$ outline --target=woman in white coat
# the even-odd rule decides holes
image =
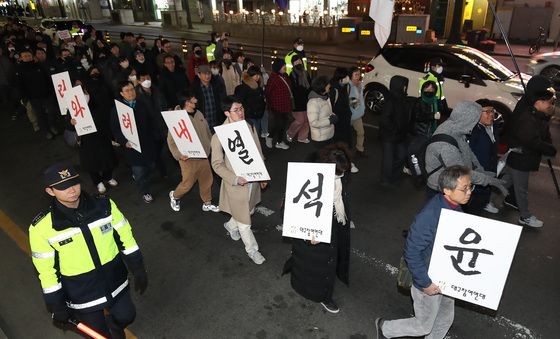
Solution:
[[[333,114],[331,105],[328,94],[331,86],[327,77],[323,76],[319,76],[312,81],[311,88],[307,105],[307,114],[310,127],[311,139],[315,147],[319,149],[331,143],[334,135],[334,124],[338,120],[337,116]]]

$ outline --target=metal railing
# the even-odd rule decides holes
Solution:
[[[331,75],[336,67],[359,67],[364,72],[366,66],[372,57],[364,56],[352,56],[340,54],[333,54],[310,50],[306,52],[308,60],[308,70],[312,76],[320,75]],[[287,49],[280,49],[274,46],[261,45],[241,43],[234,43],[230,42],[230,49],[242,51],[248,57],[250,57],[257,64],[262,63],[266,70],[270,70],[270,66],[273,61],[278,58],[284,59],[289,50]],[[185,60],[190,56],[190,47],[193,43],[197,43],[204,47],[209,42],[203,39],[199,39],[176,37],[166,37],[162,35],[157,35],[141,34],[146,40],[147,46],[152,47],[154,40],[158,38],[169,40],[173,45],[173,50]],[[115,31],[105,31],[105,38],[107,42],[116,42],[119,38],[120,32]]]
[[[308,27],[336,27],[340,17],[336,15],[328,15],[328,13],[322,13],[318,11],[313,11],[303,14],[297,14],[290,11],[285,13],[281,11],[276,12],[275,10],[268,12],[258,10],[251,12],[245,10],[239,13],[234,13],[231,11],[228,13],[222,13],[214,12],[213,19],[214,22],[237,24],[262,24],[263,22],[268,25],[278,25]]]

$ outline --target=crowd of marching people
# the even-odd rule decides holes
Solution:
[[[207,47],[192,43],[190,55],[183,57],[175,52],[172,41],[157,38],[150,44],[140,35],[122,33],[120,42],[106,42],[103,33],[89,26],[85,33],[65,40],[49,36],[17,23],[8,23],[0,32],[0,91],[5,107],[14,120],[26,115],[35,131],[49,140],[61,134],[69,145],[77,147],[81,169],[88,173],[99,194],[119,184],[114,175],[117,164],[116,146],[121,148],[141,199],[147,204],[154,202],[150,181],[156,171],[162,177],[168,177],[166,155],[170,154],[179,164],[182,179],[169,193],[170,209],[180,211],[182,198],[198,183],[202,212],[227,212],[231,217],[223,226],[234,241],[242,240],[248,256],[257,265],[265,261],[251,228],[251,217],[268,182],[251,183],[235,174],[214,131],[216,127],[245,120],[262,157],[261,145],[279,152],[287,150],[295,143],[311,144],[315,150],[314,161],[336,164],[332,242],[328,244],[294,239],[291,258],[284,265],[284,273],[290,272],[293,288],[304,297],[320,303],[329,312],[336,313],[340,310],[333,300],[334,277],[348,283],[351,214],[347,188],[348,176],[359,171],[352,159],[367,156],[363,119],[365,108],[360,68],[337,67],[331,77],[309,75],[303,39],[295,39],[291,50],[285,58],[274,59],[269,73],[241,51],[234,51],[230,46],[227,33],[213,33]],[[555,157],[556,150],[551,141],[548,120],[554,112],[555,95],[547,79],[537,76],[529,81],[526,93],[509,119],[503,124],[491,101],[459,102],[451,111],[441,97],[443,63],[436,58],[430,61],[430,70],[421,85],[419,96],[408,92],[408,78],[393,76],[379,124],[379,134],[383,153],[380,169],[380,186],[389,189],[406,173],[412,174],[426,191],[428,203],[411,228],[406,250],[414,281],[412,289],[414,301],[428,305],[416,313],[427,312],[433,315],[406,322],[377,320],[379,337],[418,336],[432,333],[434,338],[443,338],[454,317],[437,320],[438,307],[454,307],[447,297],[432,302],[418,300],[438,295],[438,288],[427,277],[425,268],[435,233],[423,230],[422,221],[437,225],[433,211],[449,208],[475,214],[497,213],[504,202],[519,210],[519,224],[539,228],[544,224],[529,211],[528,200],[529,172],[538,170],[542,156]],[[60,115],[50,75],[68,71],[73,86],[82,85],[98,132],[78,137],[74,130],[75,120]],[[209,158],[195,159],[181,154],[160,112],[185,109]],[[142,152],[137,152],[121,131],[114,100],[133,109]],[[215,175],[221,179],[219,198],[211,196]],[[507,157],[499,158],[499,146],[508,143]]]

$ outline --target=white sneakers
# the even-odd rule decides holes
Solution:
[[[268,148],[273,148],[273,147],[272,143],[273,139],[267,136],[265,138],[265,143]]]
[[[101,183],[97,184],[97,189],[100,194],[102,194],[106,193],[106,188],[104,184],[102,183],[104,182],[99,182]]]
[[[279,149],[288,150],[290,148],[287,144],[282,141],[281,142],[277,142],[275,146],[275,148]]]
[[[266,260],[259,251],[256,251],[248,253],[249,258],[252,259],[255,264],[260,265]]]
[[[303,140],[299,140],[298,138],[298,142],[306,144],[310,143],[310,140],[307,138]]]
[[[204,203],[202,206],[202,211],[207,212],[209,211],[214,212],[218,212],[220,211],[219,207],[214,205],[210,202],[208,203]]]
[[[177,212],[180,211],[180,200],[175,199],[174,196],[174,191],[170,191],[169,194],[170,202],[170,206],[172,210]]]
[[[237,241],[241,239],[241,237],[239,231],[240,230],[230,231],[230,230],[227,225],[228,224],[227,222],[223,224],[224,228],[228,231],[227,232],[230,236],[232,240]]]
[[[492,202],[489,202],[484,208],[485,211],[492,214],[496,214],[500,211],[499,210],[498,208],[494,206]]]
[[[108,186],[115,187],[118,185],[118,182],[117,182],[114,178],[110,179],[107,183],[110,185]]]
[[[142,196],[143,200],[146,204],[152,203],[153,202],[153,198],[151,194],[147,193]]]
[[[286,136],[287,141],[291,143],[293,140],[292,136],[291,138],[287,133]]]
[[[351,165],[351,169],[350,172],[353,173],[358,173],[359,171],[359,170],[352,161]]]
[[[531,227],[538,228],[542,227],[544,223],[540,220],[535,217],[536,216],[531,215],[530,217],[526,218],[522,218],[520,217],[518,222],[522,225]]]

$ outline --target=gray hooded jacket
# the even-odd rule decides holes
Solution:
[[[485,186],[489,185],[492,178],[485,173],[483,168],[472,151],[467,142],[466,137],[472,130],[479,121],[481,115],[482,107],[478,104],[474,102],[463,101],[458,103],[453,110],[450,117],[437,128],[434,134],[446,134],[451,136],[457,140],[459,149],[449,143],[443,142],[434,142],[427,147],[425,160],[426,166],[426,172],[429,173],[443,164],[444,166],[428,178],[427,185],[434,190],[439,190],[438,185],[439,174],[447,167],[454,165],[463,165],[472,170],[471,177],[472,183],[478,185]]]

